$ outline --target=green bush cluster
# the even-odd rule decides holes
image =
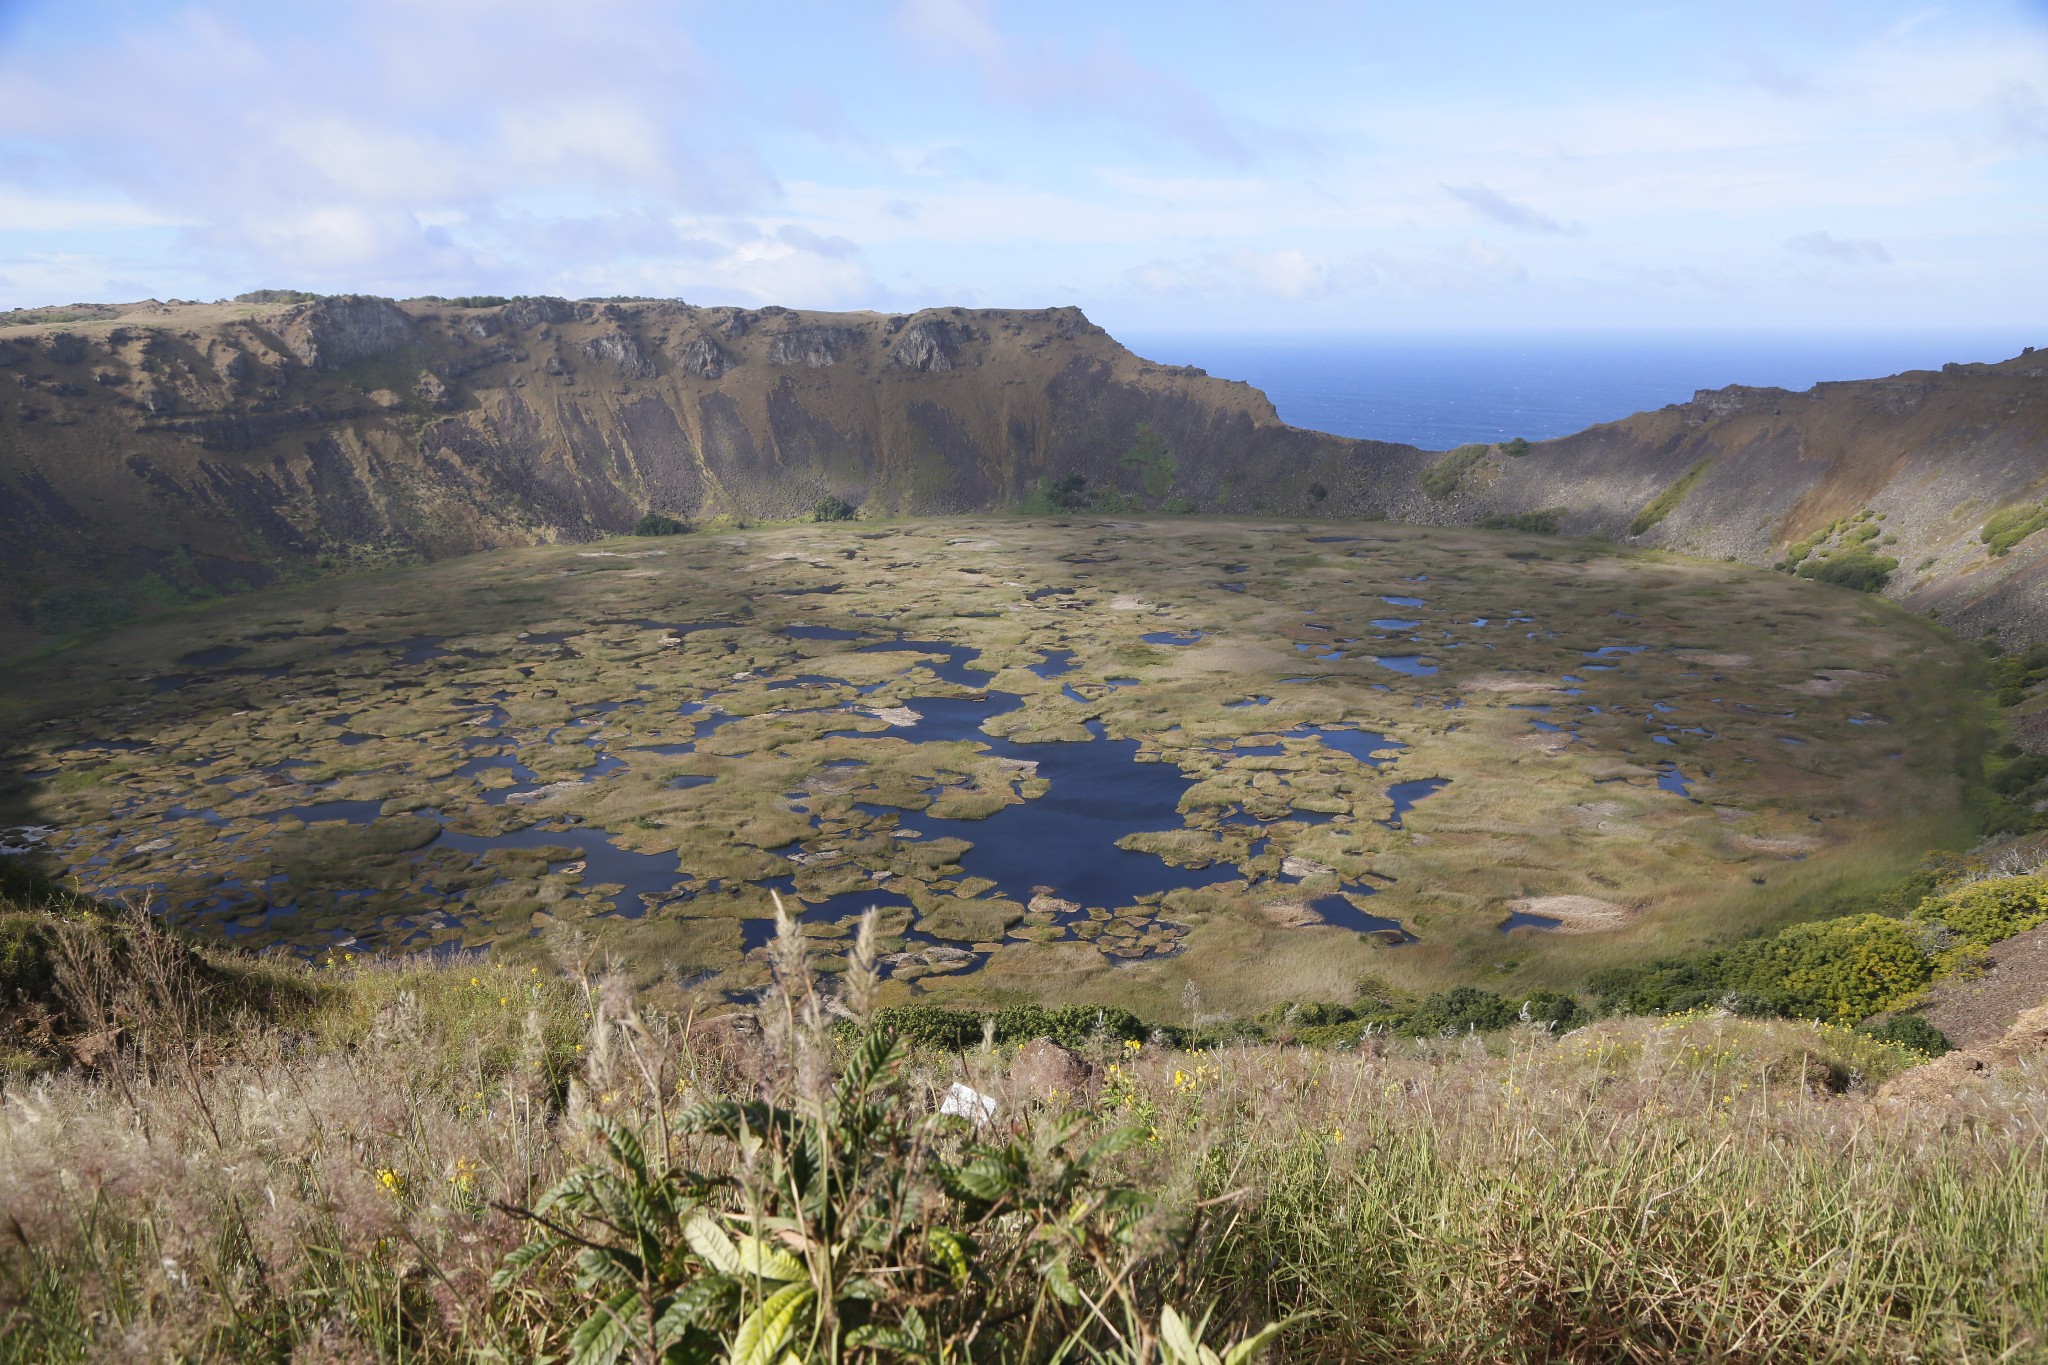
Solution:
[[[1419,485],[1426,494],[1435,499],[1447,499],[1456,491],[1464,477],[1486,457],[1490,448],[1483,444],[1466,444],[1449,451],[1432,464],[1420,477]]]
[[[1881,525],[1886,515],[1865,508],[1853,517],[1834,521],[1791,546],[1777,566],[1778,570],[1862,592],[1882,592],[1899,562],[1870,548],[1873,541],[1886,545]]]
[[[2023,652],[1998,655],[1990,666],[1990,680],[1997,693],[1999,706],[2010,707],[2020,704],[2036,684],[2048,679],[2048,644],[2036,644]]]
[[[1890,556],[1877,555],[1859,547],[1839,551],[1823,558],[1809,559],[1796,570],[1799,576],[1840,586],[1856,591],[1872,593],[1881,592],[1888,584],[1890,575],[1898,566],[1897,560]]]
[[[293,304],[317,301],[324,296],[313,292],[290,289],[259,289],[235,295],[233,301],[239,303],[272,304]]]
[[[1588,988],[1605,1009],[1621,1013],[1664,1014],[1705,1007],[1725,1007],[1737,1013],[1852,1022],[1902,1007],[1929,985],[1999,941],[2048,922],[2048,877],[2033,875],[1954,883],[1970,871],[1966,860],[1937,855],[1906,883],[1909,889],[1927,892],[1905,918],[1866,912],[1795,925],[1694,957],[1602,970],[1589,978]],[[1918,1025],[1900,1023],[1895,1030],[1914,1031]]]
[[[1091,496],[1087,488],[1086,475],[1072,474],[1055,480],[1048,476],[1042,477],[1034,490],[1020,505],[1019,510],[1028,515],[1052,515],[1062,512],[1085,510],[1090,504]]]
[[[819,523],[843,522],[854,520],[856,516],[856,508],[846,500],[834,495],[828,495],[819,499],[813,508],[812,521]]]
[[[1712,457],[1704,457],[1692,465],[1688,471],[1649,502],[1632,521],[1628,529],[1628,535],[1639,536],[1656,526],[1675,510],[1703,476],[1712,461]]]
[[[686,533],[692,528],[685,522],[661,513],[649,512],[635,524],[632,534],[636,536],[668,536]]]
[[[2048,922],[2048,876],[2029,875],[1977,881],[1925,900],[1913,913],[1914,920],[1943,927],[1956,945],[1985,947]]]
[[[1559,508],[1486,517],[1477,524],[1483,529],[1520,531],[1548,535],[1559,534],[1560,521],[1565,509]]]
[[[1156,1031],[1127,1010],[1118,1007],[1074,1006],[1050,1008],[1032,1005],[1011,1007],[995,1011],[955,1010],[933,1005],[911,1005],[886,1008],[876,1012],[875,1025],[892,1030],[909,1043],[955,1052],[981,1044],[987,1036],[999,1044],[1021,1043],[1044,1037],[1070,1047],[1079,1047],[1099,1038],[1144,1041]]]
[[[1919,1015],[1901,1014],[1868,1021],[1856,1027],[1856,1032],[1881,1043],[1930,1056],[1939,1056],[1953,1049],[1950,1041],[1939,1029]]]
[[[1499,449],[1503,455],[1513,458],[1521,458],[1529,454],[1533,447],[1529,441],[1521,437],[1516,437],[1502,444]]]
[[[1998,510],[1980,530],[1980,538],[1992,556],[2005,556],[2016,545],[2048,524],[2048,498],[2038,503],[2024,503]]]

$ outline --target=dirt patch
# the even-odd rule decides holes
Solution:
[[[1605,932],[1626,928],[1640,912],[1636,909],[1584,895],[1557,895],[1553,896],[1519,898],[1509,903],[1510,912],[1527,914],[1559,921],[1554,932],[1567,934]]]
[[[1322,926],[1327,922],[1304,902],[1297,900],[1285,900],[1266,903],[1260,907],[1260,913],[1269,923],[1281,928],[1297,928]]]
[[[1736,835],[1729,840],[1732,846],[1747,852],[1784,857],[1794,857],[1812,852],[1824,846],[1821,840],[1805,836]]]
[[[1856,683],[1881,680],[1884,675],[1864,670],[1842,669],[1822,671],[1802,683],[1785,685],[1784,690],[1810,696],[1836,696],[1846,687]]]
[[[1562,690],[1558,683],[1537,678],[1494,674],[1486,674],[1463,680],[1458,686],[1465,691],[1487,693],[1554,693]]]
[[[1752,656],[1738,653],[1723,653],[1700,651],[1680,651],[1677,657],[1686,662],[1721,669],[1736,669],[1750,666],[1754,661]]]
[[[2041,926],[1992,946],[1992,962],[1980,976],[1966,981],[1944,981],[1930,990],[1928,1003],[1920,1012],[1959,1048],[1974,1047],[1999,1038],[2021,1013],[2048,1000],[2048,925]]]
[[[1876,1097],[1879,1101],[1922,1103],[1947,1099],[1959,1083],[1976,1074],[2036,1058],[2048,1047],[2048,1003],[2025,1010],[1990,1041],[1954,1051],[1896,1076],[1880,1089]]]

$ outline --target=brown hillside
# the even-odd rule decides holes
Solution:
[[[1808,568],[1843,550],[1893,561],[1884,592],[1972,634],[2000,628],[2008,640],[2048,640],[2048,536],[2026,535],[2001,557],[1979,535],[1992,514],[2048,496],[2048,356],[1787,391],[1732,387],[1510,454],[1500,446],[1445,462],[1435,453],[1289,428],[1250,386],[1141,360],[1072,308],[1011,311],[934,310],[900,316],[539,298],[484,308],[344,295],[296,304],[85,305],[0,316],[0,366],[17,395],[0,409],[0,654],[180,600],[319,572],[625,531],[648,510],[694,520],[798,517],[829,495],[873,515],[950,513],[1021,505],[1044,481],[1084,475],[1098,510],[1388,517],[1421,523],[1510,523],[1768,564],[1830,525]],[[1131,460],[1143,427],[1163,441],[1163,458]]]
[[[0,631],[0,648],[93,625],[141,607],[328,569],[623,532],[649,509],[688,518],[787,518],[835,495],[872,514],[946,513],[1019,503],[1044,479],[1080,474],[1124,508],[1307,512],[1324,504],[1360,506],[1375,487],[1405,485],[1426,457],[1410,449],[1287,428],[1251,387],[1140,360],[1071,308],[1025,311],[931,310],[907,317],[528,298],[486,309],[348,296],[289,306],[146,304],[13,314],[0,330],[0,365],[18,396],[0,409]],[[1166,441],[1165,469],[1125,466],[1144,423]]]

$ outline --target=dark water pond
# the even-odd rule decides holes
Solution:
[[[1449,778],[1427,778],[1392,784],[1387,793],[1393,805],[1392,817],[1384,823],[1391,828],[1401,828],[1404,817],[1418,802],[1434,794],[1448,784]]]

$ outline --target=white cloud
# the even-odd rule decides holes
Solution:
[[[1892,256],[1880,241],[1867,238],[1842,238],[1825,231],[1815,231],[1787,239],[1783,246],[1794,252],[1846,264],[1890,265]]]
[[[1258,159],[1255,134],[1236,125],[1203,89],[1138,61],[1107,43],[1092,52],[1076,54],[1052,40],[1034,46],[1001,31],[989,0],[899,0],[897,25],[914,44],[940,63],[968,62],[988,97],[1045,115],[1068,116],[1077,111],[1107,114],[1232,165],[1247,165]]]
[[[1583,225],[1563,223],[1523,203],[1508,199],[1486,185],[1474,184],[1463,186],[1444,185],[1444,190],[1480,217],[1499,225],[1534,235],[1569,235],[1583,232]]]

